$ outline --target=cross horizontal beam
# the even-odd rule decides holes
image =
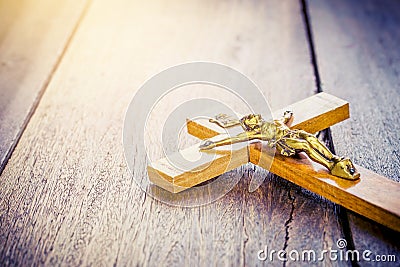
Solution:
[[[229,146],[225,146],[208,152],[200,152],[198,144],[175,153],[152,163],[148,168],[149,177],[151,182],[171,192],[176,193],[197,185],[238,167],[249,162],[250,158],[248,147],[246,143],[240,143]],[[295,114],[292,128],[301,129],[311,132],[316,132],[324,129],[336,123],[349,118],[349,103],[343,100],[325,93],[320,93],[284,108],[273,113],[273,117],[280,117],[285,110],[292,110]],[[205,119],[201,119],[195,121],[187,120],[187,128],[189,133],[201,139],[211,138],[222,139],[225,133],[221,128]],[[242,131],[241,127],[236,127],[236,129],[231,129],[230,134]],[[175,162],[175,166],[171,163]]]
[[[310,133],[315,133],[349,118],[350,117],[349,108],[349,103],[346,101],[332,95],[325,93],[319,93],[281,109],[274,111],[272,115],[275,118],[279,118],[288,110],[293,111],[294,115],[294,119],[291,128],[304,130]],[[188,119],[187,124],[188,133],[201,139],[208,139],[221,134],[225,133],[224,129],[206,119],[199,119],[195,121]],[[232,134],[236,134],[242,132],[243,130],[240,126],[236,126],[235,129],[231,129],[228,131]]]

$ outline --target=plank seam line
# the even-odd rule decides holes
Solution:
[[[314,71],[316,87],[316,92],[318,93],[323,92],[321,78],[319,70],[313,34],[311,21],[309,11],[307,0],[300,0],[302,9],[302,15],[307,37],[308,45],[310,52],[312,66]],[[348,213],[347,209],[339,205],[334,204],[337,208],[338,212],[339,223],[340,223],[344,237],[347,242],[347,250],[355,250],[355,247],[353,238],[347,213]],[[328,128],[322,131],[322,140],[326,143],[328,147],[334,154],[336,153],[332,135],[331,130],[332,129]],[[352,266],[359,266],[352,258],[351,263]]]
[[[287,221],[286,221],[284,225],[285,227],[285,241],[282,250],[285,252],[288,246],[289,236],[290,238],[289,231],[290,227],[293,220],[293,218],[295,207],[295,200],[296,200],[294,196],[293,197],[290,190],[291,190],[288,186],[287,191],[288,189],[288,196],[291,201],[291,207],[289,217]],[[286,267],[286,261],[283,262],[283,267]]]
[[[300,5],[302,6],[302,15],[305,28],[307,36],[308,45],[311,58],[311,65],[312,63],[315,78],[315,82],[317,90],[316,92],[318,93],[322,92],[321,81],[317,60],[313,38],[312,28],[311,25],[310,17],[306,0],[299,0],[301,1]]]
[[[57,57],[55,62],[43,84],[36,97],[33,102],[32,106],[29,111],[25,119],[22,124],[20,129],[15,137],[15,139],[5,156],[3,161],[0,165],[0,176],[1,176],[9,161],[24,132],[36,110],[44,94],[54,75],[61,63],[69,47],[72,42],[73,38],[78,30],[79,26],[85,17],[87,13],[92,2],[92,0],[87,0],[87,1],[73,28],[66,41],[59,56]]]

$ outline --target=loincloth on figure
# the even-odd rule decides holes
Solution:
[[[293,130],[287,130],[286,133],[274,142],[277,150],[281,154],[285,156],[292,156],[304,150],[305,149],[299,148],[297,144],[303,142],[309,142],[307,141],[311,138],[315,138],[316,137],[307,132],[302,130],[295,129]]]

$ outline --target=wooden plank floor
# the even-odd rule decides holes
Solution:
[[[399,102],[400,98],[399,67],[400,51],[396,48],[400,43],[400,5],[394,1],[365,1],[362,6],[356,1],[310,1],[310,15],[315,35],[315,45],[323,90],[347,99],[351,104],[351,119],[332,128],[333,139],[338,154],[347,153],[356,163],[361,165],[396,181],[400,182],[400,160],[399,156],[400,138],[400,109]],[[400,234],[389,230],[350,212],[349,217],[350,228],[355,248],[362,250],[368,249],[378,251],[383,254],[394,254],[400,259]]]
[[[0,172],[2,171],[30,117],[34,111],[53,73],[58,65],[70,39],[78,25],[79,19],[84,11],[86,1],[57,1],[49,0],[27,1],[14,1],[0,0],[0,7],[0,126]]]
[[[45,69],[42,80],[51,79],[32,117],[25,111],[18,111],[21,115],[19,122],[30,120],[25,129],[20,122],[12,131],[24,131],[0,178],[0,265],[146,265],[193,265],[197,266],[234,265],[251,266],[264,264],[257,259],[257,252],[267,246],[274,250],[313,249],[320,251],[333,247],[339,238],[346,238],[359,249],[369,248],[377,253],[399,253],[397,234],[356,215],[342,216],[336,205],[275,176],[269,176],[257,191],[248,193],[249,176],[265,176],[262,170],[249,165],[229,173],[232,178],[242,177],[240,183],[223,198],[211,204],[195,208],[172,207],[146,196],[133,180],[125,164],[121,136],[126,107],[137,89],[145,80],[166,67],[193,60],[221,62],[242,71],[258,84],[275,110],[313,94],[320,88],[312,62],[302,3],[295,1],[237,1],[229,2],[196,0],[142,3],[129,0],[93,1],[70,41],[57,43],[68,47],[55,67],[51,68],[60,54],[56,48],[47,51],[50,63],[39,67]],[[355,120],[332,129],[337,151],[352,157],[359,163],[394,179],[398,179],[398,131],[388,132],[389,127],[398,127],[396,97],[399,91],[395,81],[397,64],[385,61],[399,54],[382,52],[400,43],[399,39],[385,34],[382,42],[373,46],[369,57],[359,57],[368,46],[358,46],[353,50],[339,49],[329,38],[346,45],[347,37],[357,44],[359,37],[375,45],[373,35],[357,36],[359,28],[352,28],[354,33],[344,31],[347,20],[330,9],[327,2],[310,4],[310,20],[314,29],[315,45],[324,90],[349,100],[354,109]],[[380,109],[380,120],[368,128],[371,117],[364,101],[383,102],[390,112]],[[368,152],[370,145],[378,151],[393,151],[384,161],[389,168],[382,167],[374,157],[359,159]],[[378,31],[381,26],[375,17],[357,13],[352,22],[358,27],[366,20]],[[145,156],[135,158],[135,175],[145,177]],[[83,9],[82,4],[63,27],[72,30]],[[380,81],[381,96],[375,99],[373,82]],[[1,126],[1,139],[8,148],[13,141],[3,139],[3,128],[8,135],[8,128]],[[14,95],[2,94],[2,104],[13,101]],[[374,143],[374,133],[365,134],[366,130],[380,133],[381,143]],[[325,265],[348,266],[349,262],[327,261]],[[348,6],[348,17],[359,11],[354,4]],[[30,97],[24,105],[28,107],[35,106],[35,97]],[[30,8],[33,17],[42,16],[39,10]],[[11,35],[12,43],[21,43],[17,36]],[[332,29],[332,37],[324,35],[326,28]],[[373,77],[366,74],[365,66],[370,66]],[[386,66],[393,74],[387,82]],[[346,90],[353,87],[361,88],[361,92]],[[400,22],[393,12],[392,23]],[[18,112],[6,109],[1,115]],[[9,46],[0,46],[0,55]],[[38,32],[37,35],[48,37],[47,33]],[[382,65],[379,72],[374,63]],[[276,260],[272,265],[284,265]],[[162,155],[155,148],[154,155]],[[350,61],[353,56],[362,59]],[[331,59],[330,54],[340,55]],[[35,84],[28,81],[25,86]]]

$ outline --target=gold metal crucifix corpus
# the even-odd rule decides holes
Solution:
[[[273,157],[263,148],[261,143],[239,142],[228,149],[222,144],[228,140],[223,126],[230,125],[230,133],[240,137],[244,129],[235,121],[230,121],[228,117],[219,117],[217,121],[211,121],[207,119],[187,120],[188,133],[205,141],[175,153],[182,155],[188,159],[195,159],[212,151],[216,152],[213,157],[207,157],[193,165],[185,166],[185,170],[176,168],[165,158],[152,163],[148,168],[149,179],[154,184],[172,193],[177,193],[195,186],[249,162],[264,168],[277,175],[304,188],[322,196],[344,207],[397,231],[400,231],[400,184],[364,168],[347,162],[344,166],[348,170],[344,173],[351,175],[350,179],[344,179],[330,166],[344,160],[328,154],[326,159],[333,163],[329,165],[317,160],[311,160],[312,156],[301,153],[296,157],[289,156],[293,150],[276,147],[277,152]],[[326,93],[320,93],[272,113],[273,118],[280,118],[288,109],[294,112],[293,118],[288,112],[282,122],[288,127],[287,132],[301,130],[313,134],[349,118],[349,103]],[[277,146],[277,141],[281,139],[275,134],[271,140]],[[199,149],[200,145],[205,149],[215,147],[202,153]],[[246,124],[251,128],[252,123],[247,123],[243,125],[247,131]],[[305,149],[296,150],[295,146],[289,146],[294,149],[296,153]],[[300,141],[306,138],[299,135]],[[354,172],[348,166],[354,167]],[[175,154],[169,157],[173,158]]]
[[[260,114],[250,114],[238,120],[225,114],[220,114],[208,121],[218,124],[221,128],[230,128],[239,124],[245,131],[233,137],[229,137],[217,141],[207,140],[200,145],[200,150],[209,150],[220,146],[253,140],[268,141],[268,146],[276,148],[279,153],[284,156],[293,156],[300,152],[304,152],[314,161],[323,165],[328,168],[333,175],[346,179],[357,180],[360,176],[350,159],[336,156],[315,136],[303,130],[293,129],[289,129],[290,125],[293,120],[293,111],[285,111],[282,118],[271,121],[264,121]]]

